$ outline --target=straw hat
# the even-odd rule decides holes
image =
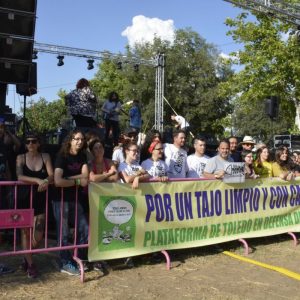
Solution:
[[[243,141],[239,144],[251,144],[255,145],[256,143],[253,138],[254,137],[249,136],[245,136],[243,139]]]

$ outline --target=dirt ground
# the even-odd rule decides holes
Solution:
[[[240,255],[244,255],[244,251],[238,241],[213,246],[170,252],[173,267],[168,271],[164,262],[153,264],[148,256],[134,258],[135,267],[131,269],[125,269],[121,260],[109,261],[110,267],[109,274],[101,277],[96,271],[86,272],[85,283],[81,285],[79,277],[71,276],[58,272],[55,253],[35,255],[35,261],[39,267],[40,275],[37,279],[29,279],[19,268],[21,257],[4,258],[7,264],[17,269],[13,274],[0,276],[0,299],[134,299],[260,299],[300,299],[299,289],[300,285],[299,281],[276,272],[232,258],[222,253],[224,249]],[[257,261],[284,268],[300,274],[300,245],[295,247],[287,234],[272,237],[247,240],[254,250],[247,256]]]

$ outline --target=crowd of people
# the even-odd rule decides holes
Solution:
[[[246,179],[278,177],[284,180],[290,180],[299,175],[300,159],[296,154],[291,156],[288,148],[283,146],[276,149],[275,154],[271,159],[270,151],[266,145],[256,143],[251,136],[245,136],[242,142],[238,144],[238,138],[233,136],[228,139],[221,140],[214,155],[207,155],[205,138],[198,136],[194,137],[191,151],[186,144],[186,127],[179,128],[173,132],[173,143],[165,143],[160,132],[154,129],[148,132],[142,144],[138,139],[141,124],[135,123],[119,135],[118,114],[114,113],[120,109],[120,102],[117,94],[113,92],[103,106],[103,110],[107,115],[105,120],[107,132],[113,131],[114,150],[111,157],[105,157],[105,142],[109,137],[106,133],[105,140],[91,132],[85,133],[79,129],[72,130],[64,140],[59,151],[52,160],[46,149],[42,153],[41,148],[42,144],[39,136],[33,133],[27,134],[23,151],[19,140],[5,128],[4,123],[0,121],[0,154],[1,159],[0,177],[2,181],[9,180],[17,180],[34,185],[32,190],[29,186],[19,186],[17,204],[18,208],[34,207],[34,224],[32,234],[29,229],[21,229],[21,245],[24,250],[38,247],[43,238],[45,225],[46,192],[50,186],[53,192],[49,193],[56,225],[56,235],[59,246],[68,246],[70,227],[77,208],[77,223],[72,225],[77,228],[77,244],[87,244],[88,240],[89,218],[88,196],[87,187],[90,182],[119,182],[131,185],[132,189],[139,189],[139,182],[153,181],[166,182],[174,178],[181,179],[185,178],[223,180],[225,173],[225,165],[229,162],[244,162]],[[62,250],[60,254],[60,271],[72,275],[81,274],[69,250]],[[23,260],[22,267],[30,278],[38,277],[38,269],[32,258],[32,254],[25,254]],[[0,209],[13,207],[8,195],[12,194],[9,190],[2,187]],[[83,118],[77,116],[74,109],[74,115],[78,123],[87,122],[92,125],[92,116],[88,114]],[[84,261],[87,260],[86,248],[79,249],[78,257]],[[104,272],[105,263],[101,262],[91,265],[94,269]],[[11,270],[6,266],[0,263],[0,271],[3,275]],[[90,95],[87,83],[83,81],[85,95]],[[140,113],[137,102],[132,113]],[[126,265],[133,266],[132,260],[126,258]],[[75,197],[78,196],[78,202],[75,206]],[[62,197],[65,205],[60,205]]]

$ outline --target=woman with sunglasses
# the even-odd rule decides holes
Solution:
[[[139,182],[146,181],[149,179],[150,175],[137,163],[137,159],[139,150],[136,142],[132,141],[129,141],[123,145],[123,152],[125,159],[125,161],[121,163],[120,164],[118,168],[119,175],[123,181],[123,182],[128,183],[132,183],[132,188],[134,189],[138,188]]]
[[[38,247],[39,243],[43,238],[45,222],[46,192],[49,184],[53,182],[53,168],[49,154],[39,152],[40,142],[36,134],[27,135],[25,143],[27,152],[17,156],[16,165],[16,171],[18,180],[33,184],[32,191],[32,206],[34,210],[34,225],[32,235],[32,247],[34,248]],[[31,189],[30,186],[21,186],[18,190],[18,195],[22,198],[18,200],[18,208],[27,208],[31,207],[30,202],[31,197],[30,194]],[[36,267],[33,263],[32,256],[31,254],[25,254],[23,265],[24,270],[27,272],[29,278],[35,278],[37,275],[37,271]],[[30,232],[29,228],[21,229],[21,240],[23,249],[29,249],[30,243]]]
[[[87,186],[89,174],[85,149],[86,149],[86,142],[83,133],[79,130],[72,131],[64,142],[57,156],[55,165],[54,178],[55,185],[64,189],[59,189],[59,194],[53,200],[53,211],[56,222],[57,236],[59,245],[64,246],[68,246],[69,228],[69,223],[75,223],[76,205],[76,194],[78,198],[77,205],[77,244],[86,244],[88,240],[88,224],[81,203],[83,197],[82,188],[83,187]],[[61,271],[70,275],[79,275],[80,273],[76,263],[68,250],[60,251],[61,265]],[[78,249],[78,257],[84,261],[86,258],[86,249]],[[63,219],[61,222],[61,213],[63,215]],[[63,195],[63,206],[61,202],[61,201]],[[62,206],[64,211],[62,213],[61,210]],[[60,232],[62,232],[62,236],[60,238]],[[61,223],[63,228],[60,230]]]
[[[256,174],[263,178],[273,177],[273,171],[272,164],[270,161],[270,156],[269,149],[265,146],[263,146],[257,150],[256,155],[256,160],[254,163],[254,169]]]
[[[253,163],[254,160],[252,151],[250,150],[243,150],[241,154],[242,160],[245,164],[245,169],[244,167],[245,173],[245,178],[248,179],[255,179],[259,177],[259,175],[256,175],[254,170]]]
[[[284,146],[282,146],[277,149],[276,148],[275,157],[275,161],[272,166],[273,168],[273,175],[274,177],[278,177],[284,180],[290,181],[290,180],[294,179],[294,175],[293,170],[294,165],[291,158],[290,157],[288,148]]]
[[[163,156],[163,151],[164,151],[162,143],[159,141],[153,141],[149,147],[148,151],[152,157],[142,162],[141,167],[148,172],[151,177],[152,178],[159,181],[163,182],[168,181],[167,172],[168,169],[166,163],[162,160]]]

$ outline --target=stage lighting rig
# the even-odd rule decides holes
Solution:
[[[94,64],[94,60],[92,59],[88,59],[87,62],[88,64],[87,69],[90,70],[94,69],[94,65],[92,64]]]
[[[64,60],[64,56],[62,55],[58,55],[57,57],[58,61],[57,66],[63,66],[64,65],[64,61],[62,60]]]

